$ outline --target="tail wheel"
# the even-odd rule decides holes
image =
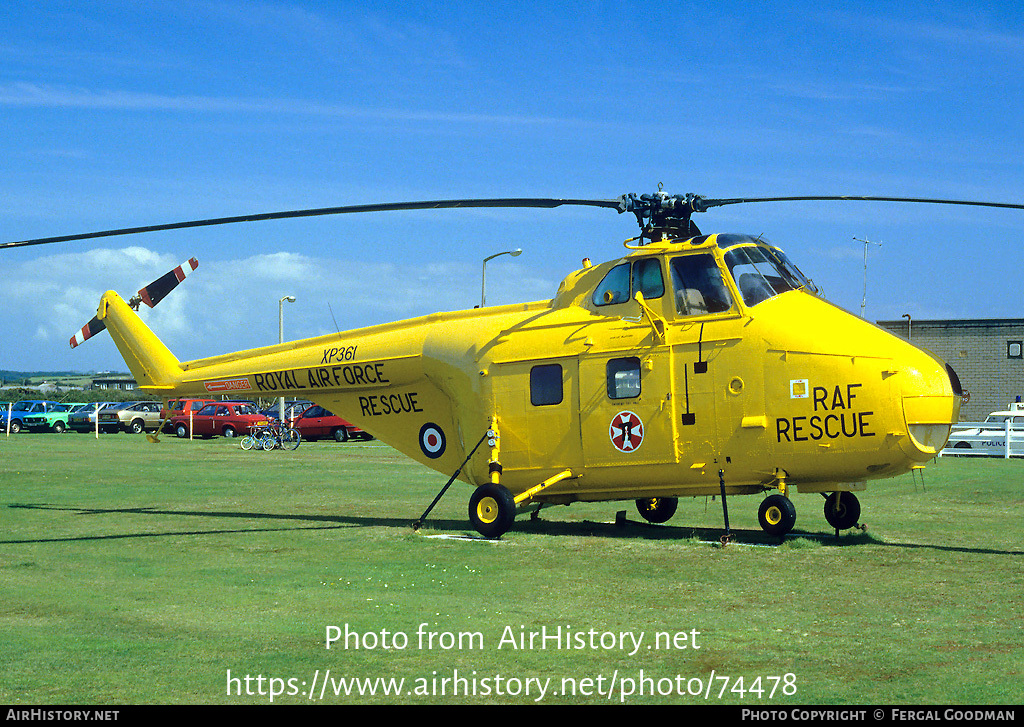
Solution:
[[[763,530],[769,534],[782,536],[786,534],[793,528],[796,518],[796,510],[791,500],[780,494],[773,494],[764,499],[758,511],[758,517],[759,523]]]
[[[663,523],[668,521],[675,513],[677,508],[678,502],[677,498],[671,497],[654,497],[637,499],[636,504],[639,514],[650,523]]]
[[[830,494],[826,499],[824,510],[825,517],[829,524],[837,530],[843,530],[853,527],[858,523],[861,512],[860,504],[857,498],[852,492],[845,491]]]
[[[469,501],[469,514],[470,520],[476,530],[485,537],[492,539],[500,538],[513,525],[515,514],[515,504],[513,496],[504,486],[488,483],[478,487],[474,492]]]

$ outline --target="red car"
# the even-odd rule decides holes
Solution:
[[[304,410],[301,415],[292,420],[292,426],[299,431],[302,440],[310,441],[320,438],[333,437],[336,441],[343,442],[353,438],[372,439],[371,435],[343,419],[334,415],[329,411],[318,405],[313,405]]]
[[[204,437],[217,436],[233,437],[248,433],[253,426],[266,426],[269,422],[268,418],[259,412],[258,408],[250,402],[217,402],[207,405],[191,414],[192,434]],[[179,438],[189,437],[190,416],[187,412],[172,417],[168,423],[169,428],[174,431]]]
[[[209,399],[177,398],[169,401],[166,406],[161,409],[161,418],[169,420],[171,416],[182,414],[187,418],[189,412],[197,412],[208,404],[218,402],[214,399]]]

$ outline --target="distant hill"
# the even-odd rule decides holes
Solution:
[[[92,372],[70,371],[17,371],[0,369],[0,380],[7,382],[37,382],[41,380],[58,379],[73,379],[105,377],[131,376],[125,372]]]

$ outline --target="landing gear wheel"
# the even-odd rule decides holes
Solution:
[[[788,533],[795,524],[796,516],[796,510],[791,500],[780,494],[773,494],[764,499],[758,511],[759,524],[765,532],[769,534],[782,536]]]
[[[671,497],[653,497],[637,499],[636,504],[639,514],[647,521],[653,523],[662,523],[666,522],[675,514],[678,502],[677,498]]]
[[[493,539],[499,538],[513,525],[516,507],[513,496],[505,487],[491,483],[486,483],[475,490],[469,501],[469,518],[475,529],[486,538]]]
[[[832,493],[827,497],[824,507],[824,515],[829,524],[837,530],[843,530],[853,527],[858,523],[861,512],[860,504],[856,496],[852,492],[844,491]]]

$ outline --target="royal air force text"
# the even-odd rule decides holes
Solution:
[[[335,366],[273,372],[252,375],[258,391],[274,392],[282,390],[327,388],[349,386],[387,385],[391,382],[384,374],[384,362],[362,364],[352,364]]]
[[[254,374],[254,383],[259,391],[272,392],[291,390],[370,386],[387,386],[391,383],[385,374],[383,362],[354,364]],[[379,395],[359,396],[359,402],[362,415],[372,417],[406,413],[419,413],[423,411],[416,392],[405,392]],[[324,360],[343,357],[346,351],[354,352],[355,346],[350,349],[331,349],[324,353]]]

